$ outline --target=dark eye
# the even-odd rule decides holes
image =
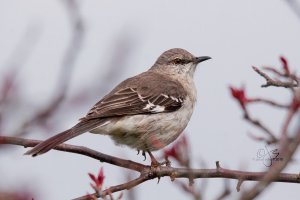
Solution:
[[[175,58],[173,61],[174,64],[179,64],[183,63],[183,60],[179,58]]]

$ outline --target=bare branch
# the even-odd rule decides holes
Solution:
[[[289,88],[298,87],[298,83],[296,83],[293,81],[287,82],[283,82],[278,80],[274,80],[268,76],[268,75],[257,68],[258,67],[252,66],[253,70],[256,72],[266,80],[266,84],[264,84],[260,87],[267,87],[271,86],[280,87]]]
[[[300,7],[299,3],[295,0],[285,0],[286,2],[297,16],[298,18],[299,20],[300,18]]]
[[[265,66],[261,68],[265,69],[263,70],[269,71],[280,77],[289,78],[293,80],[298,84],[299,84],[299,79],[294,73],[290,73],[288,70],[288,74],[286,71],[285,73],[281,72],[278,70],[272,67]]]
[[[102,197],[102,198],[110,194],[121,191],[126,190],[128,190],[150,179],[147,176],[147,174],[142,174],[141,176],[135,179],[130,181],[123,184],[118,185],[109,187],[108,189],[104,190],[99,194],[95,193],[91,195],[84,195],[84,196],[73,199],[74,200],[90,200],[92,196],[93,197],[99,198]]]
[[[288,142],[287,143],[288,139],[283,145],[282,143],[281,149],[282,155],[284,158],[283,162],[277,162],[273,165],[271,167],[268,171],[264,176],[262,180],[256,184],[253,188],[243,194],[240,199],[243,200],[248,200],[253,199],[257,196],[267,187],[275,180],[280,176],[280,172],[287,166],[298,147],[300,143],[300,126],[293,139]],[[298,174],[298,178],[300,181],[300,178]]]
[[[287,105],[281,104],[271,100],[259,98],[255,98],[251,99],[248,103],[264,103],[269,105],[272,106],[280,108],[288,109],[290,106],[291,105]]]
[[[236,187],[237,192],[239,192],[242,184],[244,180],[243,179],[239,179]]]
[[[257,68],[253,66],[253,68],[260,76],[264,77],[267,82],[266,84],[262,85],[262,87],[274,86],[279,87],[283,87],[291,89],[293,95],[291,103],[288,107],[289,111],[287,116],[283,124],[283,127],[281,133],[281,137],[279,141],[280,149],[281,156],[284,157],[283,162],[277,162],[271,166],[271,167],[259,182],[253,187],[249,190],[243,193],[240,198],[242,200],[250,200],[255,198],[267,188],[272,182],[278,178],[281,172],[288,164],[292,159],[293,155],[297,149],[300,143],[300,125],[292,138],[288,138],[288,130],[291,122],[295,115],[298,111],[300,107],[300,100],[298,92],[293,88],[298,86],[299,82],[299,78],[294,74],[290,73],[289,67],[287,61],[284,57],[281,57],[284,73],[282,73],[277,70],[273,68],[265,68],[265,69],[274,73],[281,78],[287,78],[290,82],[283,82],[278,80],[274,80],[265,73],[261,71]],[[244,108],[245,117],[246,119],[262,129],[267,133],[269,132],[259,121],[251,120],[248,113],[246,109]],[[238,183],[237,187],[238,191],[244,179],[240,179]],[[273,106],[280,107],[273,102],[264,101]],[[262,138],[257,137],[261,140]]]
[[[2,105],[4,107],[7,102],[8,96],[11,96],[12,90],[16,84],[16,80],[18,75],[21,68],[31,55],[40,35],[40,27],[35,25],[29,25],[26,29],[24,34],[18,43],[9,57],[7,61],[4,65],[9,70],[6,74],[6,77],[0,77],[2,78],[1,83],[4,88],[0,88],[0,109]],[[2,82],[3,78],[5,80]]]
[[[224,199],[230,195],[231,191],[229,186],[229,182],[228,179],[225,179],[224,182],[224,189],[222,193],[216,198],[216,200],[220,200]]]
[[[274,134],[263,124],[258,120],[251,117],[246,109],[244,109],[244,118],[249,122],[255,126],[259,128],[265,132],[263,133],[265,133],[270,137],[265,141],[269,144],[270,144],[278,142],[278,140]]]
[[[168,166],[162,166],[155,168],[128,160],[126,160],[101,153],[85,147],[65,144],[61,144],[55,148],[56,150],[84,155],[98,160],[102,162],[110,163],[111,164],[136,171],[140,173],[140,177],[124,184],[119,185],[110,187],[109,191],[112,193],[120,190],[128,189],[148,180],[161,177],[185,178],[189,179],[192,173],[194,179],[199,178],[221,178],[241,180],[248,181],[258,181],[262,179],[268,172],[252,172],[233,170],[222,168],[218,162],[216,162],[217,167],[213,169],[200,169],[180,168],[176,168]],[[10,144],[22,146],[27,147],[32,147],[36,145],[42,141],[12,137],[0,136],[0,144]],[[277,177],[271,181],[275,182],[300,183],[300,179],[298,174],[279,173]],[[300,141],[300,133],[298,138],[294,141]],[[108,193],[102,193],[102,195],[106,194]]]
[[[182,190],[188,194],[190,194],[193,199],[196,200],[201,200],[202,198],[201,192],[196,190],[194,183],[193,185],[185,183],[178,181],[174,183],[177,183],[179,185]]]
[[[84,155],[91,158],[104,162],[118,166],[136,171],[140,172],[144,169],[144,165],[131,161],[118,158],[104,154],[88,148],[82,146],[78,146],[65,144],[61,144],[54,148],[59,151],[67,152]],[[12,144],[27,147],[33,147],[40,143],[41,142],[43,141],[38,140],[32,140],[14,137],[12,137],[0,136],[0,144]]]
[[[248,98],[245,92],[245,88],[244,87],[240,88],[236,88],[231,86],[229,88],[234,99],[238,101],[239,105],[240,105],[244,115],[244,118],[253,125],[264,131],[268,136],[270,138],[265,139],[260,137],[259,140],[264,140],[269,144],[278,142],[277,141],[277,139],[273,133],[263,124],[258,120],[251,117],[250,113],[248,111],[248,107],[249,103],[262,102],[267,103],[271,105],[276,105],[280,107],[282,107],[282,106],[274,102],[267,100],[266,100],[259,98]],[[254,137],[257,139],[258,139],[258,137]]]

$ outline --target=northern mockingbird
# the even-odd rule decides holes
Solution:
[[[79,122],[75,126],[44,141],[25,153],[27,155],[37,156],[50,150],[60,144],[70,139],[86,132],[108,135],[118,144],[122,145],[126,145],[139,151],[148,152],[151,158],[152,162],[156,162],[151,152],[162,148],[174,141],[183,131],[191,118],[196,100],[196,88],[193,81],[193,76],[197,65],[201,62],[210,59],[208,56],[196,57],[184,49],[175,48],[167,51],[160,55],[154,65],[147,71],[122,82],[108,94],[92,107],[85,117],[81,118]]]

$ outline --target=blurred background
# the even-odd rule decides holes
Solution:
[[[215,161],[220,161],[221,165],[228,168],[252,171],[264,171],[268,169],[260,162],[254,161],[258,150],[264,148],[265,144],[251,139],[247,133],[262,135],[261,131],[251,126],[243,120],[241,110],[231,96],[228,87],[244,85],[249,96],[262,96],[283,103],[289,102],[289,92],[283,89],[259,87],[265,81],[253,71],[251,66],[280,66],[279,56],[284,55],[288,60],[292,70],[299,70],[300,62],[299,54],[300,50],[300,1],[294,0],[197,0],[186,1],[174,0],[130,1],[46,0],[0,0],[0,86],[1,90],[0,111],[0,135],[17,136],[33,139],[45,139],[74,125],[94,104],[117,84],[124,79],[147,70],[162,52],[174,47],[183,48],[198,56],[210,56],[214,59],[201,64],[196,73],[195,80],[198,91],[198,101],[196,109],[185,133],[188,139],[191,150],[192,166],[196,168],[215,168]],[[87,172],[97,173],[103,165],[105,176],[104,187],[120,184],[139,175],[126,170],[78,155],[54,151],[36,158],[22,156],[26,149],[16,146],[0,147],[0,192],[31,194],[37,199],[49,200],[70,199],[93,192]],[[125,190],[123,199],[188,199],[190,196],[168,178],[162,178],[158,185],[156,179],[141,184],[130,193]],[[85,146],[104,153],[148,164],[149,160],[143,161],[143,157],[133,150],[126,147],[115,146],[109,137],[94,135],[88,133],[67,142],[73,144]],[[282,119],[287,115],[284,111],[261,105],[251,107],[252,115],[263,120],[276,134],[282,125]],[[275,183],[256,199],[294,199],[299,195],[299,184]],[[220,179],[199,180],[195,182],[204,199],[215,199],[224,189],[224,180]],[[232,192],[228,200],[239,196],[235,189],[237,181],[232,179],[225,184]],[[299,153],[293,162],[285,171],[292,173],[299,173]],[[246,181],[242,186],[242,191],[254,184]],[[158,158],[163,153],[157,151],[155,154]]]

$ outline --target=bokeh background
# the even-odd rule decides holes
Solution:
[[[285,89],[271,88],[265,89],[260,87],[264,80],[253,71],[251,66],[280,66],[279,56],[284,55],[288,60],[292,69],[299,71],[300,33],[299,1],[271,0],[200,0],[182,1],[178,0],[126,1],[112,1],[14,0],[0,0],[0,80],[3,88],[11,86],[4,103],[0,105],[1,116],[0,135],[19,135],[23,137],[35,139],[44,139],[73,125],[104,95],[123,79],[137,74],[148,69],[163,51],[176,47],[183,48],[198,56],[210,55],[213,59],[201,64],[196,73],[195,80],[198,91],[198,104],[185,133],[190,144],[194,167],[214,168],[217,160],[225,167],[253,171],[263,171],[268,169],[260,162],[254,161],[256,154],[265,144],[252,140],[246,133],[264,135],[259,131],[243,121],[240,109],[229,93],[229,85],[239,86],[244,85],[249,96],[262,96],[284,103],[288,101],[289,93]],[[123,183],[130,177],[138,176],[124,169],[109,165],[78,155],[54,151],[36,158],[24,156],[25,148],[12,146],[0,148],[0,191],[26,191],[35,195],[35,199],[51,200],[70,199],[92,192],[88,172],[97,173],[100,167],[104,166],[105,178],[104,187]],[[132,194],[137,199],[186,199],[190,197],[168,178],[163,178],[158,185],[156,180],[149,181],[135,188]],[[89,147],[101,152],[145,163],[142,156],[137,156],[135,151],[125,147],[115,146],[109,137],[85,134],[68,142]],[[282,120],[286,116],[285,112],[268,107],[259,105],[251,107],[251,114],[263,120],[275,133],[280,129]],[[256,199],[298,199],[299,185],[293,184],[275,183]],[[201,189],[204,199],[215,199],[224,189],[224,179],[210,179],[197,181],[197,188]],[[285,171],[295,173],[299,171],[299,153],[293,162]],[[230,180],[227,184],[232,192],[228,200],[240,196],[235,190],[237,180]],[[46,119],[33,119],[44,108],[51,108],[45,111]],[[249,188],[254,183],[244,182],[241,189]],[[131,199],[126,190],[123,199]],[[161,152],[154,153],[159,158]],[[25,122],[31,123],[28,127]]]

